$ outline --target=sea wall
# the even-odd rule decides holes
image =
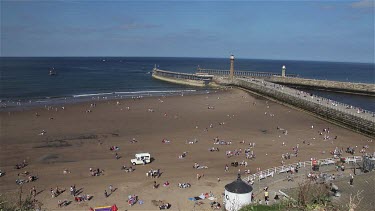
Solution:
[[[195,74],[187,73],[175,72],[157,69],[158,68],[154,68],[152,73],[152,77],[156,79],[161,80],[168,82],[173,83],[184,85],[195,86],[203,87],[208,86],[214,87],[218,86],[213,82],[213,77],[212,75],[202,74]]]
[[[234,85],[257,93],[271,98],[276,100],[302,109],[312,113],[324,119],[338,123],[338,124],[375,138],[375,118],[371,114],[353,111],[352,112],[348,109],[330,103],[329,101],[323,103],[320,99],[310,96],[299,96],[295,94],[299,90],[289,89],[292,90],[289,94],[287,88],[282,86],[276,85],[272,83],[267,83],[258,79],[241,79],[239,78],[231,80],[227,80],[224,78],[215,78],[216,82],[229,85]]]
[[[274,83],[294,86],[297,87],[301,87],[319,89],[329,90],[334,91],[352,93],[361,94],[375,96],[375,84],[357,83],[345,82],[335,81],[308,79],[293,77],[282,77],[275,76],[264,79]]]
[[[156,79],[168,82],[177,84],[193,86],[204,87],[205,85],[206,84],[202,81],[193,80],[185,79],[180,79],[162,76],[161,76],[154,74],[151,76]]]

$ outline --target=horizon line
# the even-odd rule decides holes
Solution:
[[[0,56],[0,58],[122,58],[126,57],[131,58],[184,58],[205,59],[229,59],[229,55],[228,57],[200,57],[184,56],[186,57],[178,56]],[[274,59],[256,58],[252,58],[238,57],[235,59],[256,60],[260,60],[281,61],[291,61],[312,62],[321,62],[342,63],[350,63],[371,64],[375,64],[375,61],[371,62],[351,61],[346,61],[326,60],[314,60],[294,59]]]

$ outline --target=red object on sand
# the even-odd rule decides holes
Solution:
[[[114,204],[111,209],[111,211],[118,211],[118,209],[116,205]]]

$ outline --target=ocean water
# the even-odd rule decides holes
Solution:
[[[70,57],[14,58],[0,57],[0,68],[1,72],[0,79],[0,97],[2,104],[11,107],[55,103],[84,101],[88,99],[100,99],[142,96],[206,92],[206,89],[172,84],[152,79],[150,72],[155,64],[161,69],[179,72],[195,72],[198,65],[203,68],[229,69],[229,58],[178,58],[136,57]],[[362,63],[350,63],[303,61],[291,61],[240,59],[235,59],[235,69],[242,70],[269,72],[281,72],[281,66],[286,65],[288,73],[296,74],[300,77],[319,79],[370,83],[374,84],[375,76],[374,64]],[[319,95],[369,110],[375,111],[375,97],[358,96],[318,91],[310,91]],[[57,71],[57,76],[49,76],[49,71],[52,67]]]

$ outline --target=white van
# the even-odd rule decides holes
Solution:
[[[135,153],[135,158],[131,159],[132,166],[133,165],[146,164],[151,162],[151,155],[148,153],[137,153],[136,155]]]

